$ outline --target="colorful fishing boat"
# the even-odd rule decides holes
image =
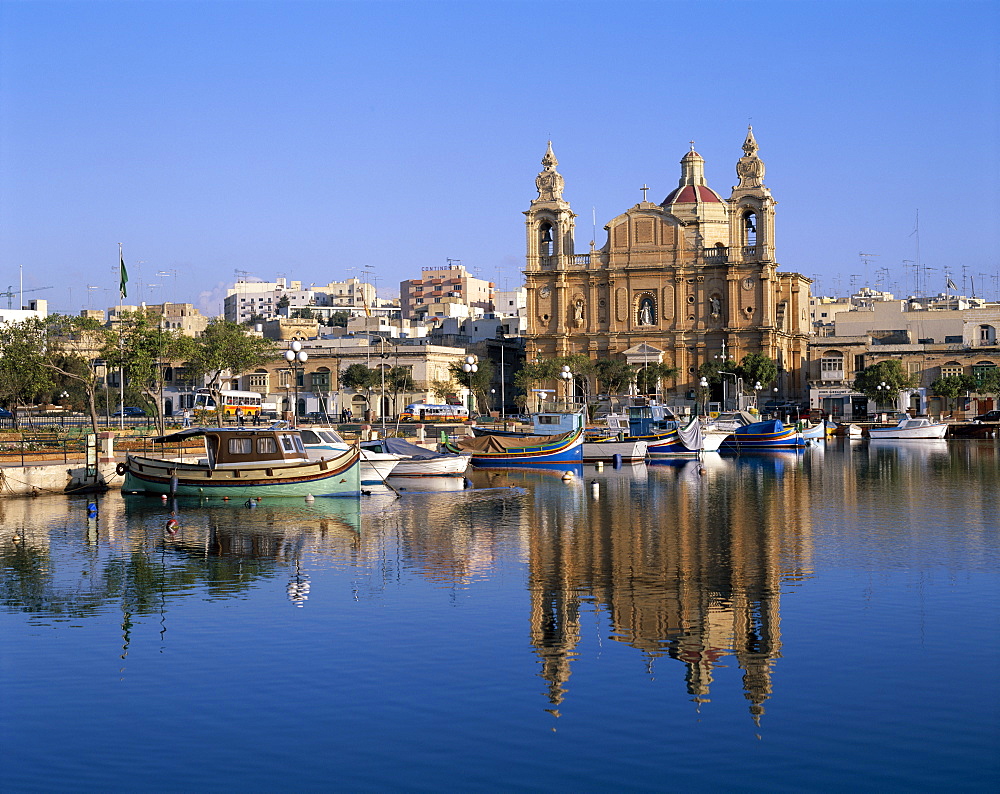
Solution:
[[[737,429],[723,441],[720,447],[720,451],[727,452],[760,449],[779,449],[800,448],[805,446],[805,442],[794,427],[785,427],[781,420],[776,419],[752,423]]]
[[[647,404],[630,406],[628,412],[629,433],[623,437],[627,441],[644,441],[647,445],[647,458],[651,460],[662,458],[697,456],[704,447],[704,439],[700,422],[695,416],[684,426],[667,407],[651,401]]]
[[[584,462],[613,462],[632,463],[644,461],[647,455],[648,446],[645,440],[626,438],[627,432],[622,433],[617,425],[613,427],[607,425],[592,427],[585,427],[585,408],[578,407],[571,410],[544,410],[532,414],[533,433],[522,433],[521,435],[551,436],[568,433],[577,430],[584,430],[584,438],[582,458]]]
[[[565,434],[550,436],[509,437],[492,435],[468,438],[458,441],[449,441],[442,445],[446,452],[469,455],[473,466],[487,468],[553,468],[576,465],[582,465],[582,457],[584,437],[583,431],[578,429]]]
[[[130,455],[118,467],[118,473],[124,476],[123,493],[170,494],[181,496],[244,498],[283,496],[360,496],[360,450],[355,447],[319,460],[310,460],[297,430],[278,425],[267,428],[191,428],[154,439],[157,444],[181,443],[204,436],[204,453],[191,457],[181,454],[171,458]]]

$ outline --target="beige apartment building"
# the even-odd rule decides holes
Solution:
[[[458,317],[464,319],[494,311],[494,283],[470,275],[464,266],[449,261],[448,267],[422,267],[420,278],[400,282],[400,296],[401,316],[404,320],[434,317]]]

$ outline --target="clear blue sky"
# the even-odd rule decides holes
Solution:
[[[1000,57],[1000,4],[993,2],[548,2],[1,2],[0,21],[0,291],[23,280],[59,312],[116,303],[118,242],[122,242],[131,277],[129,301],[189,300],[213,312],[237,269],[269,281],[277,274],[320,284],[375,270],[381,295],[396,294],[399,281],[453,258],[502,287],[520,284],[524,250],[524,219],[547,140],[551,137],[578,221],[577,251],[587,250],[595,207],[600,246],[605,223],[640,199],[643,183],[658,202],[677,184],[680,159],[694,139],[711,186],[728,197],[748,120],[752,121],[777,207],[777,255],[782,268],[818,278],[824,294],[865,281],[860,252],[872,254],[868,283],[887,267],[892,288],[906,294],[914,282],[903,261],[916,259],[915,217],[920,214],[920,256],[933,291],[943,290],[945,267],[960,286],[965,265],[979,293],[1000,298],[993,276],[1000,274]]]

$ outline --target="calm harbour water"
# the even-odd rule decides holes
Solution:
[[[853,442],[843,440],[804,451],[691,462],[585,471],[571,483],[546,473],[474,472],[475,489],[305,502],[271,499],[250,510],[241,504],[181,502],[177,534],[163,531],[170,510],[154,499],[102,495],[95,518],[87,518],[87,497],[0,501],[0,791],[404,790],[535,791],[931,789],[995,790],[1000,780],[1000,622],[995,602],[1000,583],[1000,448],[993,441]]]

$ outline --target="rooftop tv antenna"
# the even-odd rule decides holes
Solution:
[[[864,271],[864,286],[869,287],[869,280],[868,276],[869,270],[870,260],[880,255],[877,254],[867,253],[859,252],[859,257],[863,263]]]
[[[9,285],[7,292],[0,293],[0,297],[6,296],[8,299],[8,309],[12,309],[12,298],[20,293],[13,291],[12,285]],[[20,291],[21,294],[31,292],[51,289],[54,287],[48,286],[47,287],[35,288]]]

